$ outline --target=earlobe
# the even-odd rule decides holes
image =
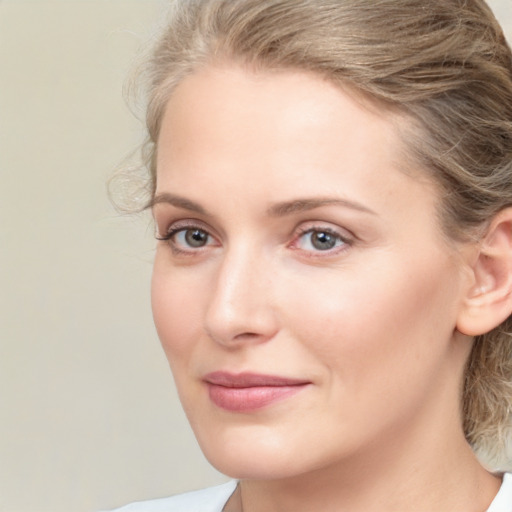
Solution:
[[[502,323],[512,312],[512,208],[504,209],[494,218],[479,245],[478,252],[471,269],[473,282],[468,290],[458,317],[457,326],[458,331],[466,335],[475,336],[487,333]]]

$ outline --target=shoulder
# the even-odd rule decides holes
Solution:
[[[503,478],[503,482],[497,496],[496,496],[487,512],[512,512],[512,473],[506,473]]]
[[[147,501],[135,502],[110,512],[221,512],[224,506],[235,489],[237,484],[237,481],[231,481],[218,486],[203,489],[165,498]]]

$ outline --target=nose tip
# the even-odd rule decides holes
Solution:
[[[243,343],[260,343],[270,340],[274,335],[276,331],[273,320],[255,312],[251,314],[247,313],[242,315],[240,311],[240,305],[237,305],[237,310],[235,314],[227,314],[217,306],[214,314],[210,314],[206,323],[206,331],[210,338],[219,344],[232,346]]]
[[[237,264],[225,264],[218,274],[205,320],[205,329],[210,338],[217,343],[227,346],[236,346],[242,343],[260,343],[270,340],[275,334],[277,330],[277,322],[272,301],[272,290],[268,267],[260,268],[262,265],[257,266],[246,260]]]

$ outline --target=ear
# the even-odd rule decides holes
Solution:
[[[487,333],[502,323],[512,312],[512,206],[500,212],[492,221],[484,237],[479,244],[476,256],[471,265],[472,283],[465,296],[463,305],[459,312],[457,323],[457,330],[465,335],[475,336]]]

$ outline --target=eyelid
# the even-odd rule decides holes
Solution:
[[[194,228],[203,230],[207,232],[212,236],[214,236],[212,233],[212,229],[202,221],[194,218],[186,219],[172,220],[163,222],[156,222],[157,229],[156,238],[159,239],[167,239],[174,233],[180,230],[185,229],[194,229]],[[164,229],[160,229],[162,224],[166,226]]]
[[[182,220],[172,221],[161,236],[159,229],[155,236],[155,238],[159,241],[165,242],[170,248],[175,255],[182,255],[193,256],[198,255],[210,247],[219,245],[217,236],[212,233],[212,229],[201,221],[194,219],[184,219]],[[209,241],[215,241],[217,244],[208,243],[204,246],[193,248],[195,247],[183,247],[174,240],[174,238],[179,232],[196,229],[205,232],[209,238]]]
[[[311,221],[311,222],[300,225],[295,231],[292,242],[288,246],[294,250],[300,251],[309,257],[314,258],[330,257],[335,256],[349,249],[356,242],[356,237],[349,231],[347,229],[324,222],[318,221]],[[343,244],[339,246],[324,250],[306,250],[298,247],[298,243],[304,235],[316,232],[323,232],[331,234],[340,240]]]

